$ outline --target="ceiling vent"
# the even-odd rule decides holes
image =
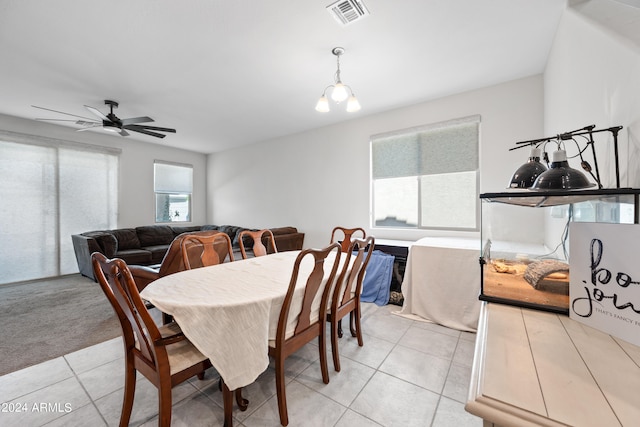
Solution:
[[[327,9],[332,16],[340,23],[345,26],[369,16],[369,12],[361,0],[340,0],[326,7]]]

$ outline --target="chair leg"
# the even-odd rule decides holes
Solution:
[[[327,360],[326,349],[326,327],[324,323],[321,323],[322,328],[319,335],[319,341],[320,361],[322,377],[324,384],[328,384],[329,380]]]
[[[120,427],[127,427],[129,424],[135,395],[136,379],[136,372],[132,361],[127,361],[125,369],[125,378],[124,395],[120,421]]]
[[[276,387],[279,411],[280,421],[282,426],[288,426],[288,415],[286,399],[285,379],[284,374],[284,358],[280,355],[276,353],[275,359],[275,363]]]
[[[352,336],[357,337],[359,347],[363,347],[363,340],[361,322],[361,313],[360,306],[356,304],[356,308],[351,313],[351,318],[355,323],[355,330],[352,329]]]
[[[172,322],[173,320],[173,316],[163,312],[162,314],[163,324],[164,325],[166,325]]]
[[[339,319],[337,323],[337,334],[339,338],[342,338],[343,334],[342,325],[342,319]]]
[[[241,387],[237,389],[236,388],[235,393],[236,403],[241,411],[246,411],[248,407],[249,401],[246,399],[242,397],[242,387]]]
[[[158,387],[159,413],[159,427],[170,427],[171,425],[172,399],[171,390],[171,379],[161,379]]]
[[[355,307],[350,313],[350,330],[352,337],[356,337],[357,335],[357,328],[354,324],[354,318],[358,317],[357,316]]]
[[[338,344],[338,325],[339,321],[334,320],[336,319],[331,319],[331,343],[333,360],[334,366],[334,371],[339,372],[341,368],[340,367],[339,353]]]

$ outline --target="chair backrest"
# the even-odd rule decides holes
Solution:
[[[320,323],[325,324],[328,298],[336,277],[341,253],[339,244],[335,243],[323,249],[307,249],[300,252],[295,261],[289,285],[281,310],[275,339],[276,347],[281,346],[284,342],[311,330],[311,326]],[[305,281],[304,293],[300,307],[295,313],[291,313],[292,304],[300,272],[300,266],[307,257],[313,258],[313,271],[305,278],[299,277]],[[290,316],[297,316],[296,326],[292,337],[286,338],[287,328]],[[328,277],[325,271],[325,261],[333,252],[336,256],[331,262],[331,267]],[[321,295],[320,304],[316,307],[314,303],[319,295]],[[309,342],[303,336],[299,343]],[[311,336],[318,334],[312,332]]]
[[[244,242],[245,236],[253,240],[252,250],[255,257],[266,255],[269,253],[278,253],[274,236],[271,230],[266,229],[256,231],[244,230],[240,232],[238,239],[243,260],[247,258]],[[265,246],[262,240],[266,233],[267,246]]]
[[[192,232],[188,232],[180,234],[173,240],[162,261],[159,271],[159,277],[163,277],[186,269],[183,259],[181,244],[185,236],[190,235],[206,236],[221,233],[217,230],[205,230],[207,231]],[[191,257],[191,263],[197,265],[197,256]]]
[[[219,232],[211,235],[188,234],[182,239],[181,246],[182,256],[185,269],[191,269],[223,263],[228,256],[230,261],[234,261],[231,238],[225,232]]]
[[[338,226],[332,230],[331,239],[330,243],[334,243],[335,241],[341,241],[341,248],[342,252],[348,252],[351,245],[353,239],[357,233],[361,233],[363,240],[366,236],[366,233],[364,229],[359,227],[355,228],[346,228]],[[340,240],[340,236],[342,234],[343,238]]]
[[[333,292],[331,305],[333,311],[351,299],[355,299],[360,297],[366,268],[373,252],[375,241],[374,236],[369,236],[363,240],[359,239],[354,239],[346,256],[342,269]],[[355,255],[355,260],[351,263],[351,258]],[[354,281],[356,284],[354,288]]]
[[[141,358],[153,369],[157,369],[159,359],[165,361],[169,359],[165,347],[152,344],[162,339],[161,334],[147,309],[143,300],[140,295],[127,264],[119,258],[109,259],[99,252],[94,252],[91,256],[94,275],[115,311],[122,327],[125,348],[129,351],[135,351],[136,355]],[[163,366],[168,364],[162,362]]]

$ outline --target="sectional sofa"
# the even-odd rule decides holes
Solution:
[[[213,225],[191,226],[153,225],[131,228],[126,228],[110,230],[93,231],[72,235],[74,249],[80,273],[85,276],[95,280],[91,263],[91,253],[100,252],[109,258],[119,257],[131,265],[151,265],[160,264],[173,239],[182,233],[195,231],[218,230],[227,233],[231,239],[235,252],[239,252],[238,234],[247,228],[237,226],[225,225],[219,226]],[[300,233],[295,227],[270,228],[274,235],[278,251],[285,251],[302,249],[304,238],[304,233]]]

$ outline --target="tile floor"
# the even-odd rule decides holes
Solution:
[[[322,384],[316,345],[309,344],[287,360],[287,395],[290,425],[308,427],[423,426],[482,426],[482,420],[464,411],[472,363],[475,334],[460,332],[429,323],[411,320],[391,314],[400,308],[392,305],[381,307],[372,304],[363,304],[364,347],[358,347],[356,340],[347,333],[340,341],[342,371],[335,373],[329,356],[330,384]],[[121,340],[118,338],[0,377],[0,426],[34,427],[39,426],[118,426],[123,390],[123,357]],[[211,368],[202,382],[194,378],[173,389],[173,426],[223,426],[222,398],[217,386],[217,373]],[[246,413],[234,408],[234,425],[242,427],[265,426],[279,426],[274,373],[270,366],[255,383],[245,388],[244,395],[250,402]],[[139,374],[131,426],[157,426],[157,396],[155,387]]]

